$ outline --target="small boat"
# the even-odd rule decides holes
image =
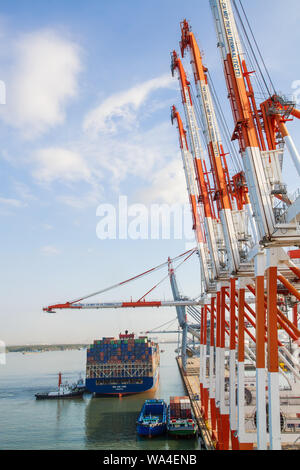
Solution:
[[[192,411],[190,401],[188,397],[170,397],[170,403],[167,410],[167,427],[168,435],[178,438],[193,438],[197,436],[197,424]]]
[[[137,433],[141,436],[151,437],[161,435],[166,433],[167,427],[166,423],[167,421],[167,406],[164,400],[156,399],[151,400],[146,400],[144,403],[137,421]]]
[[[75,398],[82,397],[86,389],[83,379],[80,377],[78,381],[70,386],[68,383],[62,383],[62,375],[60,371],[58,382],[58,386],[57,390],[44,393],[39,393],[35,394],[36,399],[58,399]]]

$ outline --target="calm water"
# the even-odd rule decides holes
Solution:
[[[53,389],[57,384],[59,370],[63,373],[63,380],[74,381],[78,379],[80,372],[84,378],[86,351],[69,351],[22,354],[12,353],[7,354],[7,365],[0,365],[0,449],[56,449],[71,450],[75,449],[128,450],[138,449],[157,450],[192,450],[201,448],[198,439],[190,441],[169,439],[162,437],[151,439],[140,438],[136,435],[135,422],[144,401],[149,398],[163,398],[168,402],[170,395],[186,395],[182,383],[175,359],[174,345],[165,344],[161,347],[166,351],[161,354],[160,381],[157,391],[121,398],[92,398],[88,395],[81,399],[36,401],[33,394]]]

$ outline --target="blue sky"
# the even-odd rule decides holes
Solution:
[[[0,339],[9,344],[40,342],[90,341],[94,338],[117,333],[127,327],[137,332],[155,327],[176,316],[172,310],[141,311],[75,312],[65,311],[51,317],[42,313],[42,305],[74,298],[126,279],[185,251],[187,240],[99,240],[96,235],[98,205],[105,203],[117,205],[119,195],[127,195],[129,203],[187,203],[187,198],[176,129],[172,128],[169,117],[171,104],[176,104],[181,109],[177,81],[170,75],[170,51],[177,49],[180,36],[179,24],[185,17],[189,20],[203,51],[229,120],[230,116],[221,64],[208,0],[103,1],[99,0],[29,1],[12,0],[1,2],[0,11],[0,79],[5,81],[7,89],[7,104],[0,107],[0,169],[1,173],[0,206],[1,228],[1,328]],[[276,86],[282,93],[293,94],[292,83],[300,78],[300,66],[295,52],[299,39],[300,6],[298,0],[288,0],[284,4],[279,0],[244,0],[248,15]],[[107,301],[137,298],[165,275],[167,271],[100,298]],[[181,289],[187,295],[196,296],[200,293],[198,264],[196,258],[178,272]],[[170,286],[166,282],[152,298],[171,298]],[[296,123],[291,123],[290,128],[299,146]],[[292,176],[290,165],[286,164],[287,177]]]

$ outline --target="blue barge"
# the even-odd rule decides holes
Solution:
[[[155,400],[146,400],[142,408],[139,416],[137,420],[137,432],[140,436],[151,437],[165,434],[167,429],[167,407],[166,403],[162,400],[157,399]]]

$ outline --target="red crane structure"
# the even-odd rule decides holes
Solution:
[[[300,160],[299,153],[285,125],[292,117],[300,118],[300,113],[293,102],[278,95],[274,89],[272,94],[263,75],[267,95],[265,101],[258,105],[253,83],[259,73],[248,70],[244,48],[245,37],[255,58],[253,45],[247,34],[246,24],[251,28],[241,2],[239,3],[247,21],[242,20],[241,12],[234,0],[210,0],[234,124],[231,140],[237,142],[239,149],[239,172],[233,173],[228,166],[219,124],[222,114],[208,70],[203,64],[202,56],[194,35],[187,20],[182,21],[180,48],[183,57],[189,51],[200,112],[196,113],[192,97],[191,86],[181,61],[176,52],[172,53],[172,74],[177,69],[188,135],[194,162],[194,178],[198,184],[198,206],[204,217],[204,226],[214,278],[202,294],[202,324],[200,363],[200,390],[203,417],[208,423],[217,449],[252,449],[254,445],[259,449],[281,449],[282,440],[289,439],[282,432],[282,404],[279,374],[286,375],[278,365],[283,361],[293,377],[290,394],[299,397],[300,381],[298,351],[292,356],[287,346],[279,337],[278,331],[284,331],[288,339],[298,349],[300,334],[298,323],[300,270],[297,264],[300,256],[300,222],[300,201],[299,192],[294,198],[288,194],[288,186],[283,180],[284,146],[288,149],[298,177],[300,173]],[[247,430],[246,423],[245,386],[245,361],[252,363],[256,368],[255,432]],[[183,154],[188,152],[186,133],[175,105],[172,109],[172,117],[177,119],[180,141],[186,143],[180,147]],[[300,436],[300,414],[295,413],[296,423],[292,440]],[[206,346],[208,336],[211,340],[208,354]],[[256,304],[251,309],[249,299]],[[233,5],[236,12],[238,23],[233,12]]]
[[[83,310],[86,309],[108,309],[131,308],[178,307],[191,307],[200,305],[200,301],[191,299],[179,300],[158,300],[146,301],[146,296],[156,289],[163,281],[169,278],[169,274],[165,277],[148,291],[139,299],[135,301],[106,302],[82,303],[83,301],[125,285],[149,275],[150,274],[156,272],[164,267],[168,267],[169,263],[183,259],[179,265],[174,269],[177,269],[194,254],[196,253],[197,249],[192,249],[182,254],[159,265],[131,278],[95,292],[67,302],[53,304],[43,308],[43,311],[49,313],[55,313],[56,310],[75,309]]]

